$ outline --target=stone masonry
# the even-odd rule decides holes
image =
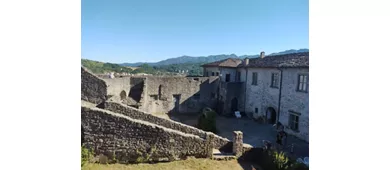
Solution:
[[[104,80],[101,79],[86,70],[85,68],[81,67],[81,99],[92,103],[98,104],[104,102],[107,98],[107,86]]]
[[[204,139],[209,135],[213,137],[213,142],[214,140],[213,146],[218,149],[223,147],[227,145],[231,141],[229,140],[221,137],[212,133],[208,133],[204,131],[191,126],[186,125],[172,120],[163,118],[147,113],[135,108],[127,106],[123,104],[112,102],[106,102],[104,105],[104,109],[125,115],[131,118],[135,119],[149,122],[161,126],[175,130],[194,135],[199,136],[199,137]]]
[[[205,158],[210,156],[213,151],[209,145],[213,143],[210,137],[203,139],[198,136],[181,132],[143,121],[130,118],[124,115],[96,108],[81,107],[82,129],[84,133],[84,141],[87,148],[93,148],[96,155],[105,155],[111,160],[115,159],[120,163],[128,163],[137,162],[137,160],[149,158],[154,161],[172,160],[184,158],[188,156],[192,156],[200,158]]]
[[[240,131],[234,131],[233,134],[233,154],[238,157],[240,157],[242,155],[243,151],[243,133]]]

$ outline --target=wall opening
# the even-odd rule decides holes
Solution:
[[[225,76],[225,80],[226,82],[230,82],[230,74],[226,74]]]
[[[182,95],[178,94],[175,94],[177,95],[173,95],[173,99],[174,105],[173,112],[175,113],[179,113],[180,111],[180,96]]]
[[[276,119],[277,115],[276,117],[276,112],[274,108],[270,107],[268,107],[266,112],[267,122],[270,124],[274,124],[276,123]]]
[[[238,102],[237,98],[233,98],[231,101],[231,111],[233,112],[238,111]]]
[[[124,90],[120,92],[120,96],[121,100],[125,100],[127,95],[126,96],[126,92]]]
[[[162,85],[159,85],[158,92],[158,99],[161,100],[162,92]]]

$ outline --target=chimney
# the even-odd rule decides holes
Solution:
[[[264,58],[265,56],[265,52],[263,50],[260,54],[260,58]]]
[[[249,58],[245,58],[245,63],[244,64],[245,66],[249,64]]]

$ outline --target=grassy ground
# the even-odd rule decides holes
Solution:
[[[192,158],[186,160],[176,161],[167,163],[147,164],[129,164],[131,165],[115,164],[106,165],[100,164],[88,164],[83,167],[82,170],[252,170],[252,165],[248,164],[240,164],[237,160],[223,161],[219,161],[208,159],[196,159]],[[260,168],[255,168],[258,170]]]

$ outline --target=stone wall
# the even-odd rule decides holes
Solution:
[[[280,114],[279,121],[287,127],[286,132],[306,141],[308,141],[309,135],[309,93],[303,92],[297,92],[298,80],[298,75],[303,73],[309,75],[309,69],[288,68],[290,69],[283,69],[282,91],[281,102],[281,110]],[[289,119],[290,113],[300,114],[299,119],[299,131],[293,131],[288,128],[289,123]]]
[[[107,86],[105,82],[101,79],[97,77],[85,69],[86,68],[81,67],[81,99],[92,103],[98,104],[104,102],[107,98]]]
[[[131,118],[148,122],[171,129],[180,131],[188,134],[192,134],[198,136],[203,139],[205,139],[207,135],[208,134],[204,131],[175,121],[169,119],[165,119],[151,114],[149,114],[138,109],[127,106],[123,104],[112,102],[106,102],[104,105],[104,109],[108,110],[125,115]],[[220,148],[227,147],[226,145],[230,142],[228,139],[224,138],[221,137],[212,133],[211,134],[214,139],[214,147],[218,149]]]
[[[266,112],[268,108],[273,108],[277,114],[278,113],[279,93],[279,88],[275,88],[271,87],[272,73],[279,73],[280,78],[280,72],[278,69],[266,68],[248,68],[248,81],[246,81],[246,106],[245,110],[249,113],[253,113],[253,118],[257,118],[261,116],[266,116]],[[258,77],[257,80],[257,85],[252,85],[253,72],[257,72]],[[257,113],[255,112],[257,107]]]
[[[219,93],[220,97],[220,101],[223,101],[223,105],[221,102],[222,112],[219,113],[225,115],[232,114],[235,112],[232,110],[244,112],[244,101],[243,103],[244,94],[242,90],[244,83],[240,82],[222,82],[221,81],[219,90],[220,89]],[[237,105],[237,109],[232,109],[233,100],[236,100]]]
[[[107,78],[102,79],[106,82],[107,86],[107,91],[108,95],[119,96],[124,95],[126,98],[129,94],[130,88],[130,77],[123,77],[119,78],[112,78],[114,79],[108,78]]]
[[[150,113],[156,113],[158,114],[171,112],[176,113],[199,113],[204,107],[208,107],[215,108],[217,98],[213,95],[217,93],[218,85],[218,77],[164,77],[148,76],[145,81],[144,96],[143,100],[144,104],[143,111]],[[177,99],[177,103],[175,102]]]
[[[203,139],[197,135],[187,134],[140,120],[136,120],[124,115],[96,108],[81,107],[81,121],[84,145],[88,148],[93,148],[96,155],[102,155],[107,156],[109,160],[115,159],[120,163],[130,163],[139,161],[139,158],[146,158],[149,154],[151,160],[160,161],[184,158],[187,156],[194,156],[200,158],[205,158],[211,155],[212,149],[212,142],[205,140],[207,139],[211,140],[213,138],[207,137]]]

